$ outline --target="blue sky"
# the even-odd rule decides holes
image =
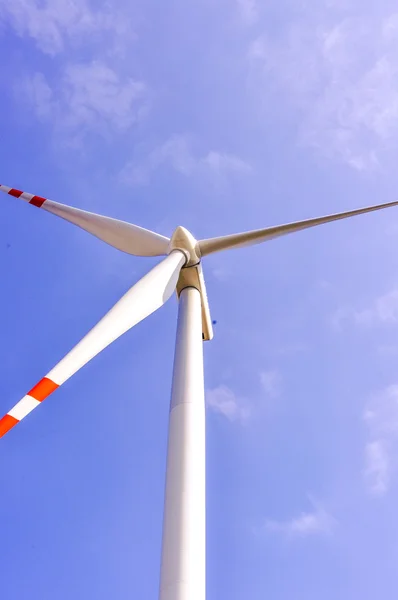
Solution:
[[[396,199],[396,152],[398,136],[398,11],[391,0],[375,4],[356,0],[269,3],[253,0],[88,3],[80,0],[0,0],[0,53],[2,58],[0,182],[65,203],[126,220],[168,235],[181,223],[201,238],[307,218]],[[398,298],[397,211],[392,209],[288,236],[263,245],[207,257],[204,266],[212,317],[217,320],[213,342],[205,344],[208,469],[208,598],[295,600],[397,598],[398,531],[396,522],[398,450]],[[177,307],[175,299],[104,351],[1,441],[2,596],[6,600],[92,598],[157,598],[168,409]],[[157,260],[126,256],[69,224],[5,195],[2,201],[0,262],[2,276],[0,409],[6,413]]]

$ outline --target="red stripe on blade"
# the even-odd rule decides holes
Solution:
[[[19,421],[10,415],[6,414],[1,420],[0,418],[0,438],[4,436],[7,432],[15,426]]]
[[[45,198],[38,196],[33,196],[29,203],[35,206],[40,208],[42,205],[46,200]]]
[[[41,402],[45,399],[54,391],[60,386],[49,379],[45,377],[36,385],[28,392],[28,395]]]
[[[8,194],[13,196],[17,198],[19,198],[22,194],[23,192],[19,190],[15,189],[10,189],[8,193]]]

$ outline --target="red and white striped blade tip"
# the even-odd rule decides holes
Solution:
[[[46,200],[46,198],[21,191],[17,189],[6,186],[0,184],[0,191],[4,191],[3,192],[14,197],[22,199],[31,204],[39,208],[43,205]]]
[[[0,420],[0,438],[4,436],[9,431],[35,408],[53,392],[60,386],[58,384],[46,377],[45,377],[37,384]]]

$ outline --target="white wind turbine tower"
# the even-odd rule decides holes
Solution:
[[[15,189],[0,185],[0,190],[73,223],[114,247],[129,254],[140,256],[167,256],[132,287],[70,352],[0,420],[0,438],[5,434],[62,384],[102,350],[128,330],[162,306],[176,290],[179,301],[179,308],[170,411],[159,600],[205,600],[205,413],[202,340],[211,340],[213,336],[211,321],[201,264],[202,257],[215,252],[260,243],[283,235],[337,220],[397,205],[397,201],[285,225],[197,241],[184,227],[177,227],[170,239],[135,225],[84,211]]]

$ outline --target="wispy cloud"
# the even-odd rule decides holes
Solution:
[[[237,396],[230,388],[224,385],[221,385],[215,388],[207,390],[206,397],[207,406],[213,411],[222,415],[226,418],[231,421],[245,422],[251,416],[251,410],[246,400]]]
[[[154,171],[164,166],[171,168],[183,176],[189,176],[208,173],[220,176],[230,173],[246,174],[251,172],[252,168],[247,162],[233,155],[215,151],[211,151],[203,155],[195,154],[192,148],[192,142],[187,135],[174,135],[149,153],[144,159],[132,160],[127,163],[120,173],[120,178],[124,183],[132,185],[142,185],[148,183]]]
[[[246,25],[252,25],[257,22],[259,14],[258,5],[257,0],[236,0],[237,5],[241,18]]]
[[[363,414],[368,430],[368,441],[365,447],[365,459],[364,478],[370,492],[375,495],[382,496],[388,491],[394,473],[398,465],[396,457],[398,453],[398,385],[391,385],[374,396]]]
[[[68,65],[59,83],[51,86],[42,73],[35,73],[18,84],[18,90],[23,90],[37,116],[42,120],[50,122],[54,127],[56,132],[66,134],[73,140],[79,139],[88,132],[94,132],[106,135],[112,131],[124,131],[145,114],[147,107],[147,90],[144,83],[130,78],[123,78],[109,67],[100,62],[92,62]]]
[[[264,526],[266,531],[279,533],[291,538],[325,535],[331,534],[336,524],[335,518],[321,506],[313,501],[310,502],[313,504],[313,510],[307,512],[303,512],[298,516],[284,521],[272,520],[267,520]]]
[[[337,20],[333,10],[326,7],[322,11],[313,12],[287,26],[281,34],[260,36],[251,43],[248,55],[250,66],[252,89],[271,110],[276,106],[288,107],[297,114],[298,138],[301,143],[311,147],[323,154],[336,157],[358,170],[376,166],[384,150],[395,147],[398,130],[398,66],[396,60],[398,45],[398,13],[369,17],[348,15]]]
[[[260,380],[264,393],[270,398],[275,398],[279,397],[281,393],[282,383],[282,378],[280,373],[276,370],[268,370],[260,373]]]
[[[229,172],[247,173],[252,170],[251,166],[243,160],[235,156],[229,154],[211,151],[207,154],[197,160],[198,164],[202,163],[204,165],[212,171],[218,173]]]
[[[218,265],[212,268],[211,267],[211,272],[214,278],[221,283],[228,281],[231,277],[231,271],[223,266],[222,265]]]
[[[55,55],[63,51],[68,43],[82,42],[87,45],[87,39],[92,43],[96,35],[101,35],[102,42],[104,34],[109,34],[116,39],[126,32],[127,25],[126,18],[122,19],[114,9],[97,7],[94,9],[84,0],[0,0],[0,20],[11,26],[19,36],[33,39],[40,50],[48,55]]]
[[[364,475],[370,491],[376,495],[384,495],[388,489],[390,481],[390,460],[388,452],[384,442],[381,440],[376,440],[366,444],[365,449],[365,464]]]
[[[359,326],[368,327],[379,325],[394,325],[398,324],[398,288],[394,287],[389,291],[377,297],[371,302],[369,306],[361,308],[355,308],[351,306],[340,307],[332,316],[332,323],[335,328],[341,330],[345,323],[352,322]]]
[[[396,324],[398,323],[398,289],[395,288],[390,291],[378,297],[369,308],[354,312],[354,318],[358,324],[370,325],[375,323]]]
[[[17,92],[21,91],[25,92],[24,97],[28,98],[31,105],[39,119],[45,120],[51,117],[54,112],[54,94],[45,77],[42,73],[36,73],[31,76],[27,77],[18,84],[17,88]]]
[[[280,374],[277,370],[260,371],[259,377],[261,386],[263,391],[262,398],[251,399],[237,395],[231,388],[225,385],[220,385],[214,388],[207,390],[206,395],[207,406],[213,411],[222,415],[229,420],[244,423],[252,417],[254,412],[259,412],[264,405],[263,399],[265,395],[267,399],[274,399],[280,397],[282,386],[282,378]]]

